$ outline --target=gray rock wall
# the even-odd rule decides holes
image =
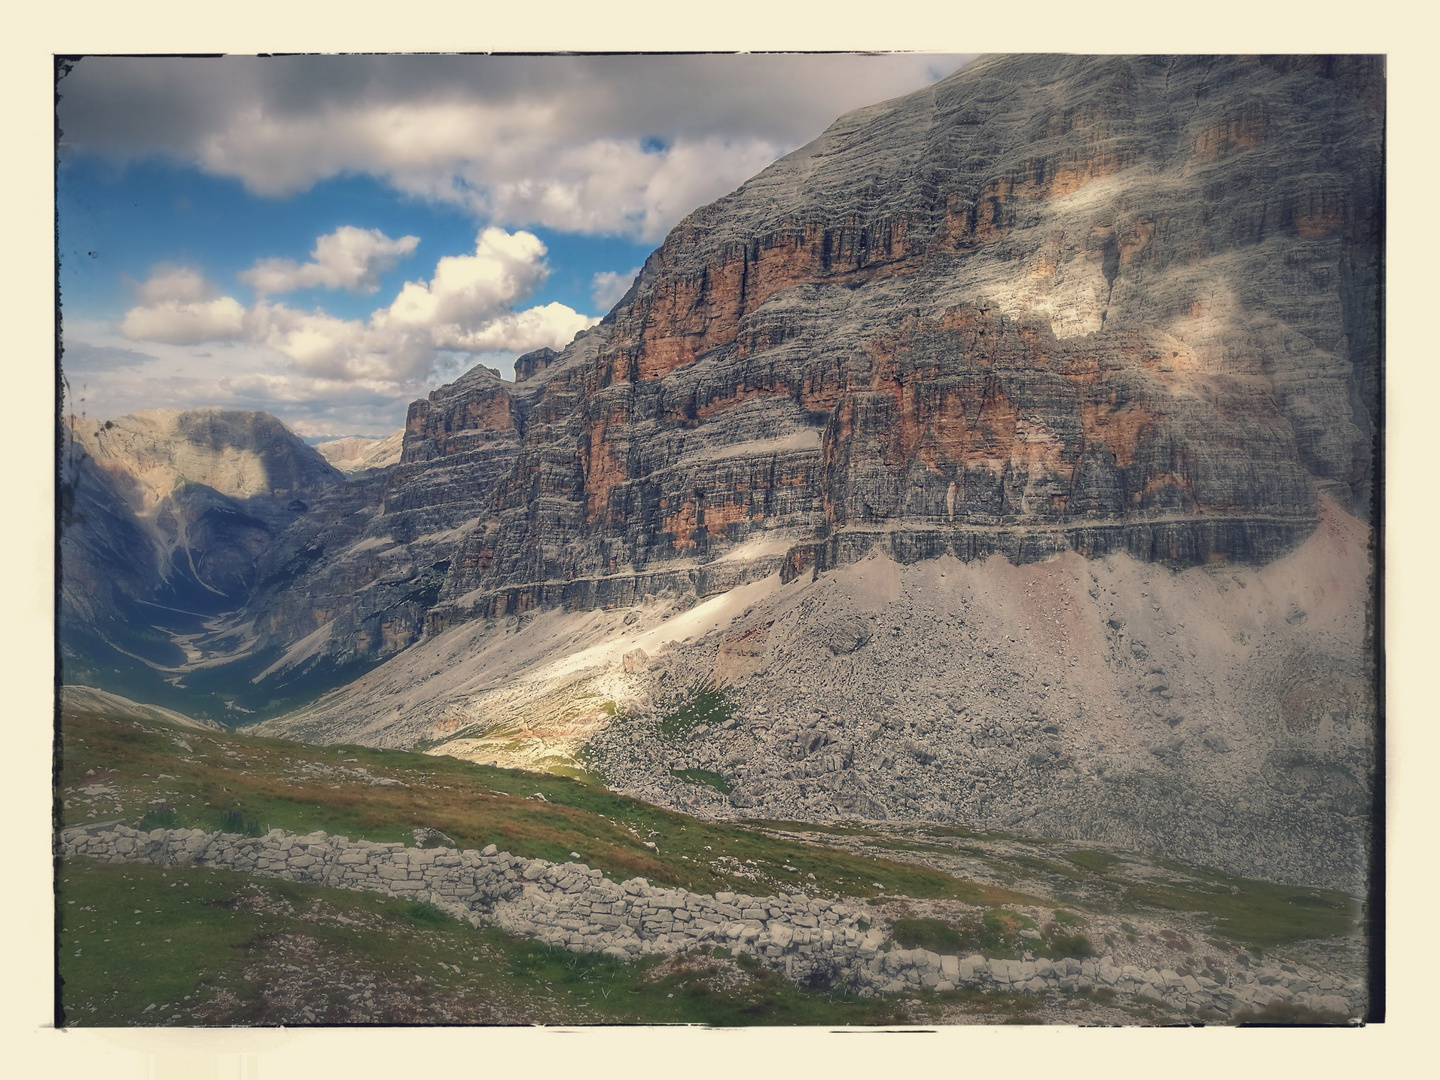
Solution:
[[[1294,964],[1270,962],[1222,986],[1211,979],[1116,963],[1113,957],[1020,960],[939,954],[921,949],[883,948],[887,934],[876,928],[861,929],[863,913],[846,903],[798,895],[756,897],[724,892],[705,895],[654,886],[641,877],[617,884],[589,866],[519,858],[491,845],[480,851],[358,841],[317,831],[303,837],[274,830],[259,839],[193,829],[140,831],[113,821],[66,829],[60,835],[61,856],[111,862],[140,861],[169,866],[198,865],[428,902],[476,928],[486,923],[577,952],[598,952],[621,960],[724,946],[798,982],[818,986],[848,986],[862,997],[923,987],[943,992],[964,986],[1046,996],[1109,988],[1121,995],[1226,1015],[1280,1001],[1351,1016],[1364,1013],[1364,985]]]
[[[271,548],[245,615],[269,646],[288,647],[332,619],[326,657],[387,656],[465,620],[555,606],[602,607],[673,586],[702,593],[728,585],[702,576],[753,541],[794,535],[788,574],[827,569],[862,556],[878,543],[905,563],[942,554],[1030,562],[1068,549],[1095,556],[1118,551],[1170,564],[1268,564],[1315,529],[1318,491],[1363,519],[1370,515],[1379,374],[1379,254],[1384,77],[1378,58],[1052,57],[989,57],[922,91],[841,117],[821,136],[680,223],[651,257],[625,301],[558,354],[543,350],[517,362],[517,384],[480,365],[410,406],[402,458],[371,517],[316,513]],[[402,592],[386,587],[410,564],[434,578]],[[752,581],[774,567],[726,566],[720,574]]]

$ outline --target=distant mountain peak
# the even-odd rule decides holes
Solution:
[[[347,475],[389,466],[399,461],[403,445],[404,429],[383,437],[348,437],[324,441],[314,444],[316,450],[333,466]]]

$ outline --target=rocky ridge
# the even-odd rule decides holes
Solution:
[[[91,687],[67,685],[61,688],[60,705],[63,710],[89,711],[137,716],[143,719],[164,721],[184,727],[206,730],[224,730],[219,723],[206,719],[198,719],[166,708],[138,703],[122,696]]]
[[[140,832],[113,821],[66,829],[60,838],[63,855],[108,861],[143,860],[160,865],[201,865],[423,900],[475,926],[486,922],[577,951],[596,951],[627,961],[652,953],[678,953],[720,945],[808,985],[849,986],[864,997],[922,987],[942,992],[961,987],[1023,991],[1052,998],[1103,989],[1217,1021],[1279,1001],[1343,1017],[1364,1015],[1366,996],[1361,981],[1288,962],[1236,963],[1223,985],[1215,979],[1116,961],[1115,957],[1012,960],[891,948],[882,952],[888,936],[847,903],[798,895],[759,898],[723,892],[710,896],[653,887],[641,877],[617,884],[588,866],[519,859],[490,846],[479,852],[352,841],[318,832],[301,837],[273,831],[258,839],[186,829]]]
[[[1030,562],[1072,550],[1091,557],[1119,551],[1166,564],[1263,564],[1291,549],[1316,527],[1318,491],[1363,520],[1371,514],[1378,383],[1381,66],[1375,58],[1055,57],[987,57],[924,91],[859,111],[672,230],[615,310],[558,354],[548,349],[519,359],[513,384],[480,367],[410,407],[401,461],[355,537],[404,549],[413,537],[460,529],[446,545],[355,562],[332,514],[306,524],[269,555],[269,572],[313,593],[336,619],[320,652],[332,659],[385,656],[461,622],[542,608],[623,606],[671,589],[708,595],[775,572],[813,574],[880,550],[905,564],[942,555]],[[378,636],[365,621],[378,613],[361,591],[395,571],[395,562],[434,567],[434,588]],[[287,649],[317,628],[273,590],[259,590],[246,613],[261,638]],[[416,533],[405,519],[429,511]]]
[[[260,554],[310,508],[310,503],[341,480],[341,474],[275,418],[265,413],[199,409],[143,412],[102,423],[73,417],[61,429],[60,627],[69,683],[113,677],[116,668],[176,669],[201,653],[190,643],[206,635],[208,618],[226,615],[243,604],[258,582]]]
[[[400,463],[319,490],[273,540],[255,531],[243,604],[181,641],[166,673],[182,681],[223,678],[267,706],[294,695],[276,730],[393,746],[448,738],[448,751],[478,756],[530,738],[527,763],[545,767],[547,732],[509,732],[531,690],[553,695],[570,759],[590,745],[621,788],[721,812],[738,802],[801,814],[896,817],[955,814],[1087,834],[1257,872],[1353,887],[1366,876],[1375,709],[1368,552],[1377,431],[1383,63],[1377,58],[989,57],[919,93],[859,110],[672,231],[611,315],[563,349],[519,358],[514,383],[481,366],[410,406]],[[693,732],[682,749],[651,737],[678,691],[711,679],[740,698],[734,725]],[[143,532],[114,490],[94,491],[90,515],[115,527],[87,537],[98,565]],[[730,803],[672,774],[698,769],[728,777]]]
[[[403,445],[403,430],[384,438],[349,437],[324,441],[315,444],[315,449],[334,467],[347,475],[389,466],[399,461]]]

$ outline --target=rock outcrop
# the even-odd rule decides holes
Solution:
[[[410,406],[399,463],[327,488],[256,554],[243,605],[189,643],[212,682],[223,677],[271,710],[349,684],[281,719],[277,730],[400,746],[483,725],[506,680],[544,667],[545,693],[560,694],[617,647],[612,672],[585,690],[644,700],[660,677],[711,676],[764,698],[783,720],[710,733],[689,764],[651,752],[640,728],[598,736],[623,787],[674,800],[674,766],[734,773],[741,801],[773,811],[907,817],[949,810],[1118,840],[1286,877],[1352,883],[1366,874],[1375,705],[1368,548],[1376,487],[1384,76],[1380,57],[986,57],[924,91],[857,111],[672,230],[614,311],[563,349],[522,356],[513,383],[480,366]],[[844,570],[876,565],[1036,570],[983,599],[945,607],[913,590],[873,596],[874,580]],[[1323,578],[1266,588],[1295,609],[1223,599],[1296,553]],[[665,637],[657,622],[724,593],[724,618]],[[961,651],[924,668],[902,666],[940,643]],[[569,732],[606,726],[597,701]],[[1046,625],[1020,584],[1051,597]],[[1030,626],[1068,628],[1075,641],[1045,639]],[[1306,562],[1311,543],[1346,554]],[[1135,586],[1150,567],[1164,588]],[[843,584],[860,597],[823,600]]]
[[[1113,958],[1005,959],[889,947],[886,936],[853,903],[795,895],[759,897],[723,892],[710,895],[654,886],[641,877],[617,884],[589,866],[515,857],[490,845],[481,851],[413,848],[316,833],[300,836],[274,830],[257,839],[193,829],[139,831],[114,822],[65,829],[60,839],[63,856],[111,862],[144,861],[163,866],[200,865],[424,901],[474,926],[489,924],[578,952],[602,953],[623,961],[721,946],[804,985],[847,989],[863,997],[923,988],[944,992],[961,986],[1061,998],[1101,988],[1215,1021],[1278,1002],[1335,1014],[1335,1022],[1365,1014],[1368,994],[1361,981],[1288,962],[1236,965],[1224,983],[1155,966],[1145,969]]]
[[[1315,527],[1317,491],[1364,520],[1372,512],[1378,376],[1382,69],[1376,59],[1028,57],[983,59],[925,91],[855,112],[733,193],[685,218],[646,263],[634,288],[606,320],[561,351],[524,356],[513,385],[481,367],[411,407],[402,461],[414,469],[385,501],[386,512],[465,493],[480,518],[458,543],[424,623],[432,632],[471,618],[543,607],[621,604],[669,587],[712,593],[775,571],[812,574],[880,549],[904,563],[941,555],[1033,561],[1067,550],[1091,556],[1117,551],[1172,564],[1263,564],[1292,548]]]

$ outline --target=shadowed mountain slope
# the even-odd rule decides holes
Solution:
[[[410,405],[399,463],[324,488],[255,551],[243,598],[192,639],[181,686],[232,685],[278,729],[326,740],[416,746],[531,767],[596,768],[621,789],[719,814],[756,807],[771,815],[956,818],[1116,842],[1292,880],[1352,885],[1366,875],[1376,700],[1370,603],[1378,412],[1384,74],[1379,57],[987,57],[918,93],[859,110],[674,228],[607,319],[565,347],[519,358],[514,383],[481,366]]]

